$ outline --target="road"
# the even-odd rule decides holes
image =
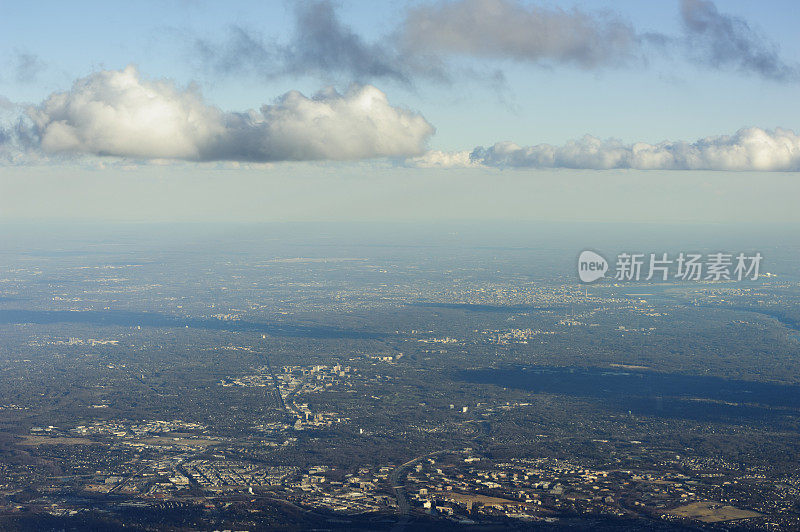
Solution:
[[[410,520],[410,505],[405,493],[405,472],[410,466],[423,459],[449,452],[456,452],[453,450],[448,449],[437,451],[416,457],[396,467],[389,476],[389,480],[392,486],[397,502],[400,518],[398,522],[392,530],[394,532],[404,531]]]

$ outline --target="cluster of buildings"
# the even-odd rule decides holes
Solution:
[[[526,329],[518,329],[515,328],[506,330],[485,330],[481,333],[489,337],[491,342],[500,345],[506,345],[514,343],[525,344],[534,337],[541,335],[553,335],[556,331],[549,331],[538,329],[524,328]]]
[[[124,437],[138,437],[176,432],[189,432],[204,431],[208,428],[203,424],[178,420],[165,421],[161,420],[153,420],[136,423],[117,421],[96,421],[86,425],[79,425],[66,431],[72,436],[89,436],[94,435]],[[52,427],[43,428],[33,427],[30,432],[54,430]]]
[[[281,485],[287,478],[297,473],[297,468],[286,466],[267,466],[222,459],[213,460],[197,459],[182,464],[182,470],[186,472],[191,479],[203,488],[214,489],[220,489],[228,487],[238,487],[247,486],[251,492],[254,487],[260,488]],[[189,483],[189,478],[184,477],[187,484]]]
[[[530,520],[555,520],[559,515],[576,514],[610,517],[643,516],[668,520],[693,519],[705,522],[738,521],[747,520],[750,525],[769,525],[763,519],[756,499],[743,500],[719,488],[747,481],[748,473],[735,479],[732,465],[699,463],[676,456],[668,468],[657,472],[632,469],[598,469],[553,458],[515,459],[504,462],[496,462],[475,456],[468,450],[422,459],[407,476],[406,483],[412,504],[418,511],[462,522],[494,517]],[[788,496],[797,494],[797,486],[788,482],[783,484]],[[749,502],[749,508],[740,507]],[[690,471],[692,464],[697,470]]]
[[[286,484],[287,498],[305,507],[342,513],[350,515],[387,511],[394,512],[398,506],[395,497],[386,491],[386,486],[391,470],[390,466],[376,469],[369,467],[360,467],[357,472],[342,475],[338,472],[326,466],[317,466],[311,468],[295,482]]]

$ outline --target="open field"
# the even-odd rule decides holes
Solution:
[[[711,523],[759,517],[761,514],[752,511],[739,509],[731,506],[709,501],[704,501],[690,504],[673,509],[667,512],[672,515],[695,519],[705,523]]]
[[[53,437],[33,435],[21,435],[22,441],[18,444],[26,446],[53,445],[82,445],[97,444],[99,443],[86,438],[76,437]]]

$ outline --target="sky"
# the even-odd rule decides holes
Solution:
[[[421,0],[410,2],[323,1],[226,3],[184,0],[153,2],[3,2],[0,24],[0,220],[249,221],[361,220],[372,221],[510,220],[648,222],[799,222],[800,108],[796,103],[800,80],[800,9],[794,1],[681,0],[657,2],[623,1]]]

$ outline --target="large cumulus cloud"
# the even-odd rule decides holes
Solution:
[[[385,94],[373,86],[355,86],[343,95],[331,89],[309,98],[295,91],[285,94],[274,104],[241,113],[225,112],[205,102],[197,87],[180,88],[170,81],[150,81],[142,79],[134,67],[118,71],[101,71],[76,81],[70,91],[53,94],[42,103],[27,112],[44,152],[118,156],[147,159],[176,159],[192,161],[232,160],[241,161],[322,160],[346,160],[393,156],[411,156],[421,153],[434,128],[419,114],[390,105]]]
[[[665,170],[771,171],[800,171],[800,135],[788,129],[767,130],[753,127],[742,129],[731,135],[709,137],[692,142],[677,141],[652,144],[642,142],[626,144],[614,139],[604,140],[588,135],[560,146],[545,144],[530,146],[520,146],[511,142],[501,142],[489,147],[477,147],[469,155],[470,164],[488,167],[509,168],[558,168],[603,170],[608,169]],[[428,155],[411,159],[409,164],[417,166],[465,166],[463,151],[448,155],[433,151]]]

